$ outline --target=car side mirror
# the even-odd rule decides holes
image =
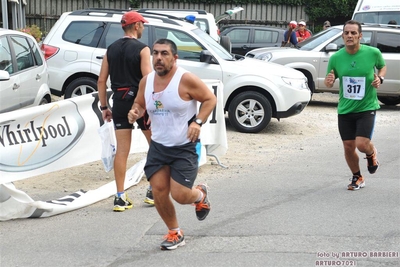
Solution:
[[[200,62],[204,62],[210,64],[217,64],[216,60],[215,59],[211,53],[210,51],[206,50],[202,50],[200,54]]]
[[[3,70],[0,70],[0,81],[6,81],[10,79],[10,76],[8,72]]]
[[[337,44],[331,43],[329,43],[325,48],[325,52],[334,52],[338,51],[338,47]]]

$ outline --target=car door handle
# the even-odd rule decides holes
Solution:
[[[41,75],[37,74],[36,76],[36,80],[39,81],[41,79]]]
[[[103,59],[104,58],[104,54],[103,56],[96,56],[96,59]]]
[[[15,90],[19,88],[21,86],[19,84],[15,83],[14,82],[13,89],[14,90]]]
[[[241,47],[244,49],[248,49],[248,47],[249,46],[245,45]]]

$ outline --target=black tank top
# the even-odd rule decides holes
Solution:
[[[137,89],[140,81],[143,76],[141,70],[140,61],[141,63],[140,54],[143,48],[148,47],[146,45],[136,39],[132,38],[121,38],[109,46],[107,50],[107,59],[108,59],[111,87],[114,92],[118,88],[129,87]]]

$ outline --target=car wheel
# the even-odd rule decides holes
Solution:
[[[65,95],[64,98],[66,99],[68,98],[80,96],[85,94],[89,94],[97,91],[97,82],[95,79],[87,77],[82,77],[74,80],[68,85],[65,91]]]
[[[255,133],[259,132],[265,128],[269,123],[271,119],[272,115],[272,110],[271,105],[267,98],[258,92],[245,92],[238,95],[233,99],[229,106],[229,110],[228,117],[231,124],[234,128],[240,132],[249,133]]]
[[[44,98],[40,101],[39,105],[43,105],[49,103],[47,99],[45,98]]]
[[[224,48],[230,53],[231,53],[232,49],[230,38],[229,36],[221,36],[220,39],[220,45]]]
[[[379,101],[380,101],[386,105],[395,105],[400,104],[400,97],[396,97],[394,96],[392,97],[388,96],[386,97],[378,97]]]

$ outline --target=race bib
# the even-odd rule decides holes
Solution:
[[[343,76],[342,80],[343,88],[343,96],[348,99],[359,100],[363,99],[363,98],[365,94],[365,77],[351,77]]]

